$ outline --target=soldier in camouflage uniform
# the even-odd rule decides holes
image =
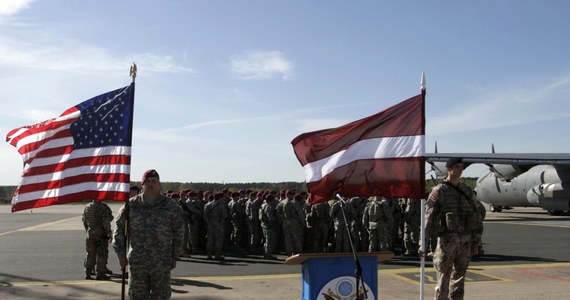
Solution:
[[[286,192],[286,197],[283,201],[283,211],[282,228],[284,236],[286,254],[291,256],[302,252],[303,238],[303,233],[305,221],[304,215],[301,208],[294,198],[295,192],[290,190]]]
[[[236,248],[234,249],[239,252],[243,252],[245,247],[244,246],[247,237],[246,235],[247,231],[245,227],[246,227],[246,220],[245,203],[243,199],[238,192],[233,192],[231,195],[231,199],[228,205],[232,227],[231,240],[232,244],[230,245]]]
[[[342,200],[336,199],[331,206],[330,212],[330,216],[334,223],[334,230],[335,252],[339,253],[344,252],[351,252],[350,243],[349,238],[355,239],[350,235],[352,234],[351,225],[355,217],[355,212],[354,208],[350,205],[345,204]],[[344,208],[344,217],[342,211]],[[345,216],[346,218],[346,223],[345,220]]]
[[[86,247],[87,255],[84,262],[85,272],[85,279],[91,279],[92,271],[96,271],[96,280],[105,280],[110,278],[106,274],[113,273],[107,269],[108,249],[108,241],[112,238],[111,226],[111,222],[113,218],[110,208],[104,203],[100,201],[93,200],[87,204],[82,215],[83,224],[87,234],[86,239]]]
[[[387,229],[387,222],[388,218],[385,206],[382,203],[381,199],[377,196],[372,196],[364,211],[362,223],[364,227],[368,229],[369,235],[369,245],[368,252],[383,251],[388,251],[388,246],[387,237],[389,233]]]
[[[357,251],[368,251],[369,238],[367,229],[362,225],[362,221],[365,208],[368,203],[368,199],[365,197],[353,197],[349,200],[349,204],[354,207],[355,212],[356,216],[352,224],[353,236],[355,236],[355,247],[357,247]]]
[[[259,211],[259,216],[263,233],[264,239],[264,258],[269,259],[277,259],[273,254],[275,253],[277,244],[277,232],[279,225],[277,213],[277,201],[272,193],[265,196],[265,201],[262,205]]]
[[[188,194],[188,199],[184,202],[189,211],[190,215],[188,222],[188,226],[189,242],[188,247],[192,254],[198,254],[199,250],[198,248],[199,232],[199,222],[201,221],[203,213],[202,208],[198,207],[196,203],[201,200],[198,199],[198,194],[191,190]]]
[[[327,252],[328,250],[329,231],[332,222],[330,218],[330,207],[329,203],[325,201],[326,202],[317,203],[310,206],[310,210],[306,217],[308,226],[310,226],[311,230],[312,240],[312,244],[310,250],[316,253]]]
[[[438,232],[438,239],[436,251],[433,257],[433,265],[437,272],[437,284],[435,288],[435,299],[463,299],[465,274],[469,265],[472,249],[479,238],[477,232],[482,225],[482,221],[476,207],[472,189],[459,180],[463,171],[463,163],[461,158],[450,158],[446,164],[447,170],[447,179],[433,188],[429,195],[425,214],[426,224],[425,231],[427,236],[434,230]]]
[[[404,238],[405,256],[411,256],[417,254],[417,247],[419,243],[421,212],[421,200],[408,198],[404,200],[405,202],[405,209],[403,214],[404,226]]]
[[[248,222],[249,230],[249,246],[251,254],[260,254],[263,252],[262,247],[262,230],[259,215],[259,211],[263,202],[262,198],[263,194],[262,192],[255,193],[254,191],[249,194],[249,198],[246,204],[246,213]]]
[[[149,170],[144,173],[142,180],[143,193],[131,198],[120,210],[116,222],[113,246],[118,256],[120,265],[123,270],[128,266],[129,270],[128,284],[129,288],[129,298],[134,299],[169,299],[171,295],[170,280],[171,270],[175,268],[177,259],[180,255],[182,250],[183,231],[182,210],[176,202],[160,193],[160,182],[158,173],[154,170]],[[125,229],[127,223],[129,246],[126,242]]]
[[[212,255],[215,255],[215,260],[224,260],[222,250],[225,237],[224,233],[229,216],[227,204],[224,199],[224,195],[221,193],[215,193],[213,201],[207,203],[204,208],[204,218],[206,222],[207,230],[207,259],[212,259]]]

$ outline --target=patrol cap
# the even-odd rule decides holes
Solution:
[[[446,163],[446,167],[451,167],[456,164],[461,163],[463,163],[463,158],[459,157],[453,157],[449,159],[448,159]]]
[[[159,178],[159,175],[156,170],[152,169],[148,170],[143,174],[142,180],[142,184],[144,184],[147,179],[151,177],[154,177]]]

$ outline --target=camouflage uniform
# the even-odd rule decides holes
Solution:
[[[264,252],[265,250],[264,258],[275,259],[273,255],[275,253],[277,244],[277,230],[279,226],[277,214],[277,204],[272,195],[270,195],[262,205],[259,212],[259,216],[261,223],[262,228],[265,241],[264,246]]]
[[[249,200],[246,203],[246,212],[248,223],[250,236],[249,237],[249,243],[250,251],[254,254],[260,254],[262,251],[262,230],[259,215],[259,211],[261,207],[262,203],[261,195],[251,195]]]
[[[283,213],[282,226],[284,237],[285,244],[286,254],[289,255],[297,254],[302,252],[303,238],[303,233],[305,220],[303,215],[302,208],[293,198],[288,196],[289,198],[285,199],[283,203]]]
[[[388,218],[385,206],[382,203],[379,198],[375,196],[368,203],[364,211],[362,223],[364,227],[368,229],[369,235],[369,246],[368,251],[371,252],[388,250],[387,238],[389,234],[387,227],[387,222]]]
[[[386,213],[386,232],[387,230],[386,240],[389,250],[396,250],[396,244],[401,245],[398,233],[401,221],[401,210],[397,199],[393,198],[384,198],[381,202],[385,209]]]
[[[190,216],[188,222],[188,231],[189,239],[187,247],[190,251],[190,253],[195,254],[199,252],[198,248],[199,234],[200,229],[199,224],[202,218],[203,213],[202,208],[198,207],[196,203],[201,200],[195,199],[197,198],[192,196],[184,203],[190,212]]]
[[[239,194],[235,195],[233,193],[231,200],[228,204],[228,206],[231,218],[232,230],[231,236],[232,246],[235,246],[237,251],[241,251],[246,247],[244,247],[246,239],[246,224],[245,203],[242,198],[238,198]]]
[[[316,253],[326,252],[328,248],[328,240],[329,230],[331,222],[330,215],[330,207],[328,202],[322,202],[310,206],[310,210],[307,216],[307,223],[311,228],[311,233],[313,238],[311,248],[310,250]]]
[[[342,252],[351,252],[350,243],[349,239],[351,234],[350,225],[354,219],[355,215],[355,212],[353,207],[349,205],[344,205],[341,200],[335,200],[331,207],[330,214],[331,218],[334,222],[335,248],[335,252],[339,253]],[[346,218],[346,223],[342,211],[344,209],[345,214]]]
[[[350,205],[354,207],[356,215],[351,227],[353,231],[353,236],[355,236],[355,246],[357,247],[357,251],[368,251],[369,237],[367,229],[362,225],[362,221],[365,208],[368,203],[368,199],[365,197],[354,197],[349,200]]]
[[[144,201],[142,193],[128,200],[128,232],[129,244],[127,248],[124,232],[125,220],[127,216],[124,206],[120,209],[115,228],[113,246],[119,258],[127,256],[129,269],[129,298],[134,299],[167,299],[171,297],[170,280],[171,269],[182,251],[182,244],[184,232],[181,207],[173,200],[162,195],[150,203]]]
[[[222,251],[225,238],[225,231],[228,217],[228,209],[225,200],[220,198],[216,198],[212,201],[207,203],[204,208],[204,218],[206,222],[207,230],[207,247],[206,251],[209,259],[211,259],[211,255],[215,255],[216,260],[223,260]]]
[[[112,235],[110,222],[112,221],[113,217],[110,209],[104,202],[92,200],[91,202],[87,204],[82,215],[83,224],[87,234],[86,237],[86,247],[87,255],[84,262],[86,279],[90,279],[90,276],[96,265],[97,279],[107,279],[105,274],[108,270],[106,266],[108,258],[108,242]]]
[[[438,234],[438,241],[436,251],[433,258],[433,265],[437,272],[437,284],[435,288],[435,299],[463,299],[465,274],[470,261],[472,244],[479,239],[477,232],[478,228],[483,224],[475,205],[472,188],[461,182],[455,188],[450,182],[444,182],[433,188],[429,195],[425,214],[426,222],[426,234],[436,230]]]
[[[421,214],[421,200],[417,199],[410,199],[405,199],[406,206],[405,210],[403,214],[404,226],[404,241],[405,251],[404,255],[415,255],[417,252],[417,246],[419,243],[420,226]]]

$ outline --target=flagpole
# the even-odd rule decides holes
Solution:
[[[125,253],[128,254],[129,240],[128,230],[129,216],[129,199],[127,199],[125,203],[125,211],[124,209],[125,217],[124,227],[125,247]],[[121,299],[124,300],[125,298],[125,289],[127,276],[127,272],[126,270],[128,266],[128,260],[127,262],[127,266],[121,269],[122,273],[121,292]],[[133,86],[132,97],[132,101],[134,102],[134,90],[135,80],[137,73],[137,67],[134,61],[130,69],[130,75],[132,79],[131,85]],[[134,104],[132,102],[133,108],[131,111],[131,120],[130,124],[133,124],[132,119],[134,116]],[[131,130],[132,133],[132,127]]]
[[[424,300],[424,292],[425,270],[425,256],[426,250],[425,227],[425,204],[426,200],[423,198],[421,199],[420,216],[420,242],[421,240],[420,247],[420,300]],[[422,96],[424,105],[425,105],[426,83],[425,77],[425,73],[422,72],[421,81],[420,83]],[[425,114],[425,109],[426,108],[422,109],[422,113]],[[425,117],[422,119],[425,120]],[[425,177],[424,180],[425,183]]]

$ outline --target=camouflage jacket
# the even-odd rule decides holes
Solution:
[[[117,217],[113,243],[115,251],[119,257],[127,257],[129,264],[145,265],[151,263],[160,263],[170,265],[172,261],[182,254],[182,247],[184,232],[182,216],[182,209],[174,200],[162,195],[151,204],[144,203],[142,193],[129,200],[128,206],[128,210],[125,209],[126,205],[121,208]],[[130,246],[127,253],[126,240],[124,235],[125,221],[128,215],[128,237]]]

